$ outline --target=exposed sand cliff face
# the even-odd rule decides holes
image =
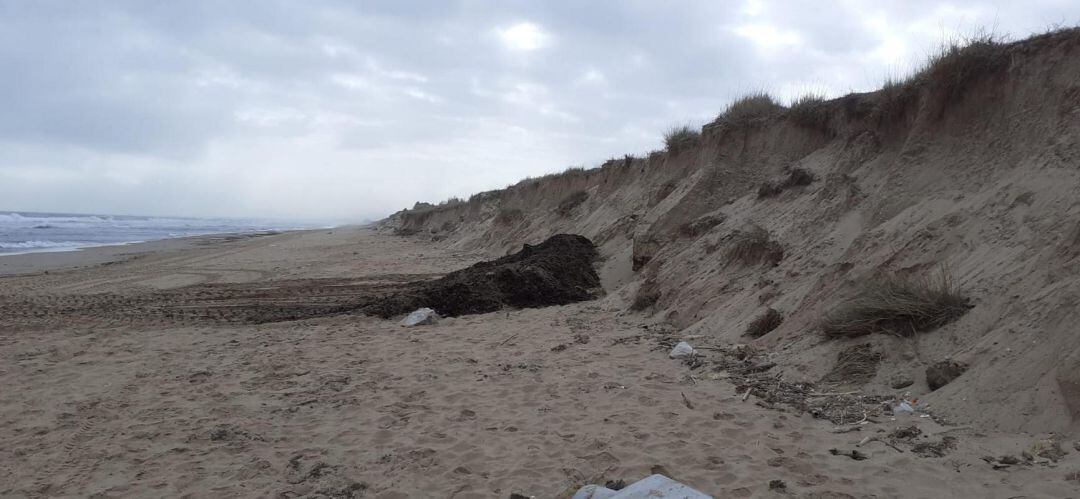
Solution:
[[[448,246],[500,254],[563,232],[582,234],[594,240],[605,260],[600,272],[611,299],[628,308],[643,286],[656,300],[643,311],[691,334],[703,334],[773,349],[788,378],[820,381],[833,366],[841,349],[869,342],[884,358],[864,390],[894,393],[890,380],[901,374],[916,380],[906,389],[938,415],[1003,430],[1075,432],[1080,411],[1080,221],[1080,30],[1067,30],[1007,45],[970,68],[930,68],[914,81],[872,93],[851,95],[795,112],[781,111],[735,125],[721,120],[705,126],[699,143],[680,152],[608,161],[601,168],[527,180],[506,189],[477,195],[467,202],[402,211],[383,222],[383,227],[440,239]],[[828,311],[854,294],[858,284],[879,271],[924,276],[945,265],[975,307],[956,322],[907,339],[878,334],[843,340],[825,339],[818,325]],[[762,227],[784,250],[777,265],[747,265],[728,258],[732,236],[752,224]],[[931,393],[925,381],[925,367],[948,357],[971,367],[954,381]],[[762,183],[783,178],[794,168],[807,170],[815,180],[762,199],[757,192]],[[781,311],[785,319],[778,328],[753,341],[743,335],[748,323],[770,306]]]

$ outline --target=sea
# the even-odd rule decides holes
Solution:
[[[88,247],[127,244],[190,236],[232,233],[246,234],[287,230],[325,228],[334,224],[314,222],[286,222],[270,220],[231,218],[203,218],[109,215],[0,211],[0,256],[37,252],[73,251]]]

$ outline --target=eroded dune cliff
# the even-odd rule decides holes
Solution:
[[[786,378],[819,381],[834,367],[839,351],[868,343],[881,359],[862,389],[894,392],[906,377],[915,383],[902,389],[942,417],[1008,431],[1074,431],[1080,407],[1080,149],[1080,33],[1073,28],[1003,45],[986,40],[944,51],[915,76],[873,92],[824,101],[809,99],[789,107],[763,105],[745,113],[729,110],[695,136],[644,157],[616,158],[593,170],[572,170],[474,196],[468,201],[403,210],[381,223],[385,229],[436,239],[441,244],[502,254],[558,233],[578,233],[595,241],[604,260],[599,270],[609,297],[684,331],[771,349]],[[820,331],[829,312],[857,295],[866,282],[881,274],[921,279],[946,272],[972,307],[959,318],[932,330],[908,335],[874,333],[848,338],[830,338]],[[969,366],[958,378],[933,391],[926,382],[926,368],[945,359]],[[756,338],[745,336],[748,324],[771,307],[780,313],[780,326]],[[738,249],[749,237],[767,249],[761,256],[742,257]]]

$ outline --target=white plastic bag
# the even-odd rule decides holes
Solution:
[[[670,358],[675,359],[688,358],[694,356],[696,352],[688,343],[684,342],[679,342],[671,351],[669,355]]]
[[[419,325],[426,325],[435,324],[440,316],[432,309],[428,308],[422,308],[410,313],[400,324],[401,326],[408,327]]]
[[[582,488],[574,495],[572,499],[713,499],[712,496],[707,495],[688,486],[659,474],[655,474],[634,483],[618,491],[595,485],[589,485]]]

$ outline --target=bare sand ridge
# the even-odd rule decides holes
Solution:
[[[835,424],[742,395],[722,374],[668,359],[664,345],[679,337],[673,329],[624,312],[618,296],[572,305],[449,318],[433,326],[405,329],[393,321],[352,314],[258,324],[240,324],[231,315],[138,317],[85,313],[77,321],[47,311],[107,295],[159,295],[163,290],[213,285],[319,302],[337,282],[394,283],[411,276],[426,279],[474,263],[480,256],[439,245],[357,229],[334,229],[165,248],[111,264],[0,277],[0,303],[34,302],[42,314],[0,317],[0,384],[0,496],[379,497],[508,497],[512,492],[553,498],[584,482],[633,481],[657,470],[720,497],[774,496],[769,483],[805,497],[1064,497],[1080,495],[1079,483],[1066,478],[1080,469],[1080,452],[996,470],[982,456],[1016,456],[1031,451],[1036,438],[947,427],[917,416],[884,417],[847,433],[833,433]],[[957,438],[939,458],[915,445],[940,443],[947,437]],[[890,439],[888,434],[910,425],[923,435]],[[722,346],[715,338],[690,338],[701,348]],[[866,455],[865,461],[851,458],[851,450]],[[884,442],[857,443],[874,435]]]

